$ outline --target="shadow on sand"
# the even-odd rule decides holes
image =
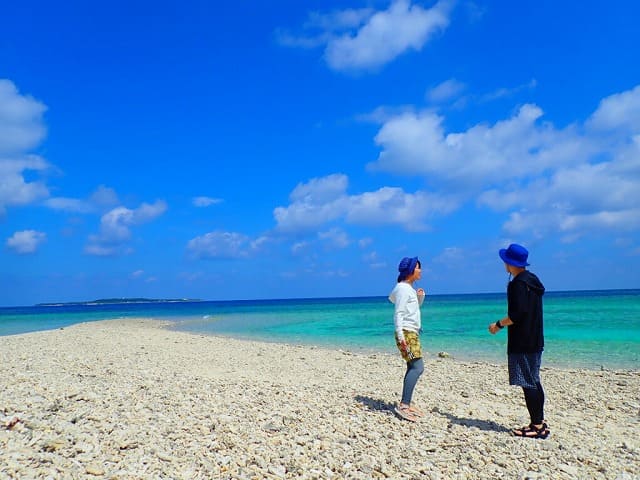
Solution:
[[[356,401],[361,404],[369,410],[373,411],[384,412],[392,412],[396,404],[373,398],[365,396],[357,395],[355,398]]]
[[[498,432],[502,433],[511,431],[511,430],[495,422],[485,420],[459,417],[443,411],[436,407],[431,410],[431,413],[437,414],[447,418],[453,424],[464,426],[470,428],[476,428],[480,430]],[[365,408],[371,411],[393,413],[396,403],[392,403],[366,396],[358,395],[354,397],[358,403],[362,404]]]
[[[443,411],[436,407],[437,408],[432,409],[432,413],[438,414],[448,419],[453,424],[459,425],[471,428],[476,428],[485,431],[491,431],[503,433],[506,432],[510,432],[511,430],[493,421],[459,417]]]

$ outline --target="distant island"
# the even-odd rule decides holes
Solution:
[[[99,299],[91,301],[68,302],[46,303],[40,303],[35,306],[65,306],[80,305],[84,306],[89,305],[127,304],[148,303],[165,303],[188,302],[200,302],[200,299],[190,299],[186,298],[178,299],[160,299],[138,298],[108,298],[106,299]]]

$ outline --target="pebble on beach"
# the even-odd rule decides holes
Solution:
[[[640,452],[637,431],[640,426],[640,371],[599,371],[544,368],[541,373],[547,401],[545,414],[552,434],[546,441],[512,437],[509,429],[529,423],[521,390],[508,385],[506,365],[458,362],[445,352],[425,358],[425,371],[414,393],[414,403],[427,414],[419,423],[404,422],[392,413],[400,392],[405,366],[398,355],[349,353],[313,347],[252,342],[169,331],[166,322],[139,319],[87,323],[56,330],[3,337],[0,351],[3,379],[0,391],[0,479],[56,479],[79,478],[114,479],[281,479],[363,479],[382,478],[405,479],[633,479],[640,478]]]

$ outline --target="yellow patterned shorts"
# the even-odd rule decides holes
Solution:
[[[403,330],[403,334],[406,342],[408,346],[409,353],[404,353],[400,347],[400,343],[396,335],[396,344],[401,354],[403,359],[408,362],[415,359],[422,358],[422,353],[419,335],[416,333],[411,331]]]

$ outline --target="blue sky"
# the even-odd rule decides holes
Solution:
[[[0,306],[114,297],[234,299],[386,295],[394,284],[398,261],[404,256],[419,256],[424,266],[421,286],[431,293],[503,292],[507,278],[496,251],[514,241],[529,247],[531,266],[550,290],[640,288],[640,35],[637,25],[640,7],[636,2],[382,1],[250,1],[238,2],[174,1],[50,2],[28,0],[4,4],[0,32]]]

